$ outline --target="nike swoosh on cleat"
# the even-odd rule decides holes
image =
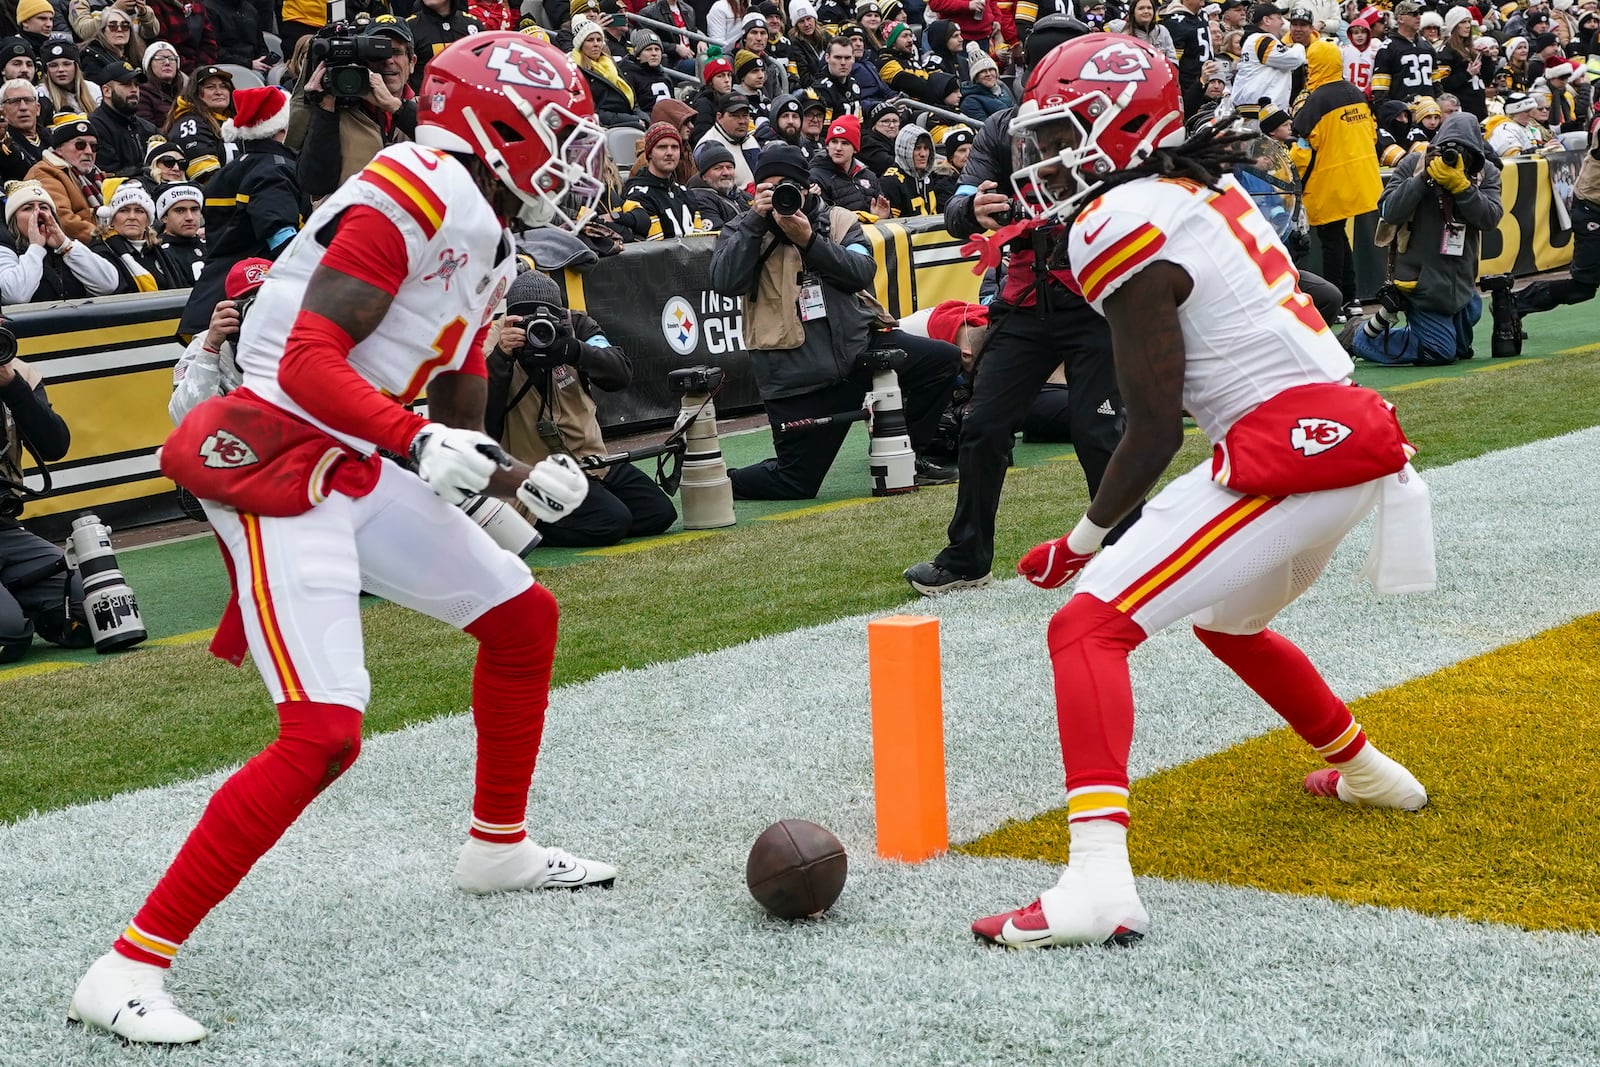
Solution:
[[[1007,920],[1000,933],[1000,943],[1012,947],[1030,947],[1047,943],[1051,940],[1052,935],[1048,929],[1033,932],[1021,930],[1014,925],[1013,921]]]

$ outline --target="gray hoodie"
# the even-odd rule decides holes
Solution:
[[[1477,120],[1470,113],[1458,112],[1447,116],[1433,139],[1429,153],[1408,153],[1386,181],[1378,206],[1380,219],[1409,229],[1409,242],[1396,259],[1393,279],[1406,292],[1412,306],[1450,316],[1464,308],[1476,290],[1482,232],[1496,229],[1503,214],[1500,170],[1494,162],[1485,162],[1485,151]],[[1473,183],[1461,193],[1450,197],[1426,175],[1427,162],[1447,146],[1459,150]],[[1466,225],[1465,246],[1462,255],[1441,255],[1445,224],[1441,198],[1449,203],[1453,221]]]

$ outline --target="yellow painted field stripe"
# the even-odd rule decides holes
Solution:
[[[778,522],[872,503],[879,498],[866,497],[864,498],[853,498],[821,504],[760,516],[757,521],[770,522]]]
[[[584,551],[577,554],[584,556],[615,556],[647,551],[661,546],[697,540],[717,535],[718,530],[704,530],[700,531],[684,531],[674,534]]]
[[[1590,616],[1367,697],[1351,705],[1370,739],[1410,768],[1429,790],[1430,802],[1420,814],[1359,808],[1305,794],[1301,779],[1322,764],[1296,734],[1281,729],[1134,783],[1130,850],[1138,874],[1242,886],[1541,929],[1600,932],[1600,882],[1593,870],[1600,847],[1600,746],[1600,616]],[[973,854],[1065,862],[1068,837],[1066,808],[1002,827],[960,850]]]

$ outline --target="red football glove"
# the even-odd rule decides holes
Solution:
[[[1068,547],[1068,536],[1038,544],[1022,556],[1016,568],[1018,574],[1039,587],[1049,589],[1058,588],[1080,572],[1094,553],[1077,553]]]

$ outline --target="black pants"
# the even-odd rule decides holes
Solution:
[[[1050,312],[995,303],[990,310],[990,326],[975,379],[973,397],[963,424],[958,462],[960,481],[954,515],[948,529],[948,545],[934,562],[961,577],[976,578],[989,572],[993,561],[995,520],[1016,434],[1036,396],[1058,364],[1065,363],[1068,382],[1070,436],[1092,497],[1096,491],[1122,431],[1121,404],[1116,385],[1109,326],[1079,297],[1052,286]],[[1119,532],[1137,518],[1137,511],[1117,527]]]
[[[1339,288],[1321,276],[1304,270],[1300,271],[1299,287],[1303,293],[1312,299],[1316,309],[1326,323],[1334,323],[1342,312],[1346,302]]]
[[[852,426],[851,422],[786,434],[774,433],[775,457],[729,472],[736,499],[786,500],[814,498]],[[959,368],[960,354],[954,345],[893,330],[873,334],[871,349],[900,348],[908,354],[905,366],[897,372],[912,448],[920,454],[933,438]],[[872,378],[858,363],[850,378],[809,393],[766,401],[764,407],[770,424],[858,411]]]
[[[1071,443],[1072,408],[1070,387],[1064,384],[1047,382],[1030,405],[1022,427],[1023,441],[1029,443]]]
[[[1346,228],[1346,220],[1339,220],[1313,227],[1322,251],[1321,276],[1339,289],[1343,304],[1349,304],[1357,298],[1353,255]]]
[[[21,659],[28,651],[35,633],[51,642],[68,647],[86,647],[92,643],[83,612],[81,583],[66,570],[62,549],[23,528],[9,524],[0,528],[0,664]]]
[[[651,477],[631,464],[623,463],[609,467],[604,478],[592,480],[586,499],[573,513],[554,523],[540,523],[538,527],[543,536],[541,546],[562,547],[602,547],[616,544],[625,538],[656,535],[668,529],[678,517],[672,501]]]
[[[1600,287],[1600,206],[1575,198],[1571,210],[1574,240],[1573,255],[1568,279],[1536,283],[1514,294],[1519,314],[1547,311],[1559,306],[1584,302],[1595,297]]]

